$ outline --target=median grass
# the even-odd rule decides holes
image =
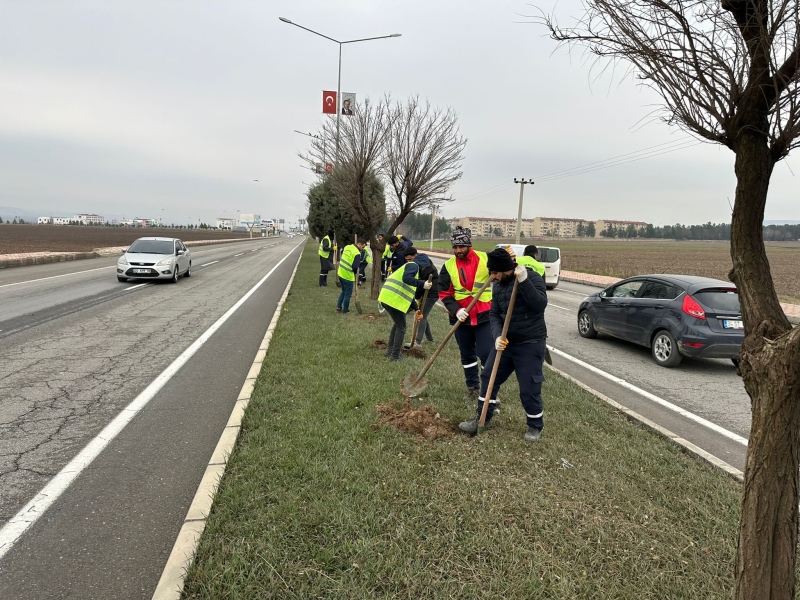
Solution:
[[[335,314],[337,287],[317,288],[318,261],[315,247],[307,246],[282,314],[193,564],[188,573],[183,597],[211,599],[320,598],[521,598],[525,599],[620,598],[729,598],[732,587],[740,493],[739,484],[625,418],[588,393],[549,370],[544,388],[545,430],[539,444],[524,442],[524,415],[513,376],[501,391],[502,408],[491,429],[474,439],[457,433],[457,423],[472,416],[475,407],[466,402],[462,366],[453,340],[431,369],[429,387],[413,407],[432,406],[447,434],[432,441],[382,423],[375,405],[403,406],[399,383],[406,373],[420,370],[424,361],[413,359],[390,364],[372,342],[387,338],[391,323],[372,300],[361,299],[367,316]],[[450,325],[438,306],[431,315],[435,339],[442,340]]]

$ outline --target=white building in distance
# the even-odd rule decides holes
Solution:
[[[236,218],[229,218],[225,217],[219,218],[219,216],[216,220],[216,228],[219,229],[232,230],[236,224]]]
[[[94,214],[78,214],[73,217],[73,220],[78,222],[82,224],[104,224],[105,220],[103,216],[98,215]]]

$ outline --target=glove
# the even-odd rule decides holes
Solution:
[[[423,315],[421,311],[417,310],[415,314],[415,318],[418,322],[422,320],[423,319]]]
[[[502,337],[503,336],[498,336],[495,341],[495,348],[497,351],[501,351],[505,350],[508,344],[508,340]]]
[[[516,255],[511,246],[509,245],[510,246],[506,246],[506,249],[512,259],[516,259]]]
[[[527,278],[527,268],[523,265],[517,265],[514,270],[514,274],[519,282],[525,281]]]
[[[460,308],[456,313],[456,317],[459,321],[463,322],[467,320],[469,316],[469,314],[464,308]]]
[[[429,290],[432,286],[432,282],[430,281],[425,281],[423,287],[425,290]]]

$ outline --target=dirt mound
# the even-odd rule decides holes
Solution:
[[[421,359],[427,359],[427,354],[425,351],[418,348],[412,348],[408,348],[403,350],[411,357]]]
[[[410,400],[406,400],[400,408],[388,403],[374,406],[379,414],[381,421],[402,431],[419,435],[426,439],[432,440],[444,437],[449,437],[455,435],[455,427],[448,419],[442,419],[437,410],[428,405],[417,408],[413,407]]]
[[[370,312],[370,313],[363,314],[362,317],[368,320],[374,320],[378,318],[378,315],[374,313]]]
[[[376,349],[380,349],[384,350],[387,349],[387,344],[384,340],[378,339],[376,339],[370,346],[370,348]]]

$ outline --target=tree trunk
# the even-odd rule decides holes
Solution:
[[[793,330],[780,306],[774,289],[762,236],[764,211],[771,172],[774,164],[764,135],[757,132],[760,127],[742,129],[735,142],[737,187],[731,230],[731,252],[733,267],[729,277],[738,287],[746,335],[740,357],[740,369],[746,389],[751,399],[752,423],[746,458],[742,507],[735,572],[736,578],[735,599],[740,600],[794,600],[798,518],[798,471],[800,460],[800,329]]]
[[[381,265],[383,248],[380,248],[378,243],[374,236],[370,240],[370,245],[372,257],[372,276],[370,288],[370,298],[373,300],[377,300],[382,285],[381,276]]]

